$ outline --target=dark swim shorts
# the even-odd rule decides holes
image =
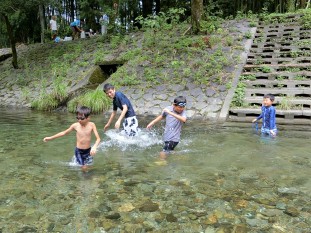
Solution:
[[[169,141],[165,141],[165,144],[163,148],[163,151],[168,152],[174,150],[174,149],[177,145],[179,142]]]
[[[85,149],[83,149],[75,148],[75,156],[76,160],[79,165],[89,165],[93,163],[93,156],[90,155],[91,148]]]

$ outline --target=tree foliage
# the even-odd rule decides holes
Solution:
[[[92,29],[95,31],[101,31],[100,19],[104,13],[110,17],[108,28],[110,33],[124,33],[142,26],[139,22],[141,18],[150,19],[161,14],[165,14],[169,13],[171,9],[185,9],[185,15],[179,20],[185,20],[191,17],[192,21],[193,32],[197,32],[201,29],[199,22],[202,15],[208,16],[227,17],[234,17],[240,14],[246,14],[251,11],[253,14],[266,13],[283,13],[307,7],[309,1],[305,0],[263,0],[259,1],[249,0],[147,0],[107,0],[103,1],[99,0],[1,0],[0,7],[0,47],[5,47],[9,46],[14,47],[16,42],[21,43],[28,43],[43,42],[51,37],[44,37],[45,33],[49,33],[48,24],[52,15],[58,15],[58,23],[60,26],[59,35],[63,37],[70,32],[69,23],[75,19],[81,19],[83,29]]]

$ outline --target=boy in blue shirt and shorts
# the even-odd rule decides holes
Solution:
[[[255,119],[251,122],[256,122],[261,119],[262,119],[262,123],[261,132],[263,134],[267,134],[271,136],[276,136],[277,132],[276,121],[276,111],[274,107],[272,105],[275,99],[274,95],[270,94],[266,94],[263,98],[263,103],[261,109],[262,111],[260,115]]]

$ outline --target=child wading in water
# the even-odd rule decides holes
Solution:
[[[173,151],[175,147],[176,147],[180,140],[180,137],[183,124],[186,122],[187,118],[185,109],[186,105],[186,98],[182,96],[179,96],[174,99],[174,103],[170,106],[167,107],[163,109],[162,113],[147,125],[148,130],[149,129],[155,124],[161,120],[166,118],[166,123],[164,132],[163,137],[164,143],[163,152],[160,153],[160,158],[165,159],[167,155],[170,151]]]
[[[100,138],[96,126],[93,122],[90,122],[90,108],[83,106],[77,109],[77,117],[78,122],[72,124],[69,128],[50,137],[46,137],[42,140],[45,142],[52,140],[56,138],[64,136],[74,130],[76,131],[76,136],[77,142],[76,140],[75,156],[77,163],[83,167],[81,168],[87,168],[85,167],[93,162],[93,155],[95,155],[97,151],[97,147],[100,142]],[[92,131],[96,138],[96,141],[92,148],[91,146],[91,141]]]
[[[118,119],[115,124],[115,128],[118,129],[120,128],[121,122],[123,119],[123,130],[125,134],[129,136],[133,136],[137,135],[138,129],[138,120],[137,120],[135,112],[130,101],[122,92],[116,91],[114,85],[108,83],[104,85],[103,90],[106,94],[107,96],[113,100],[113,110],[107,123],[104,127],[104,131],[106,131],[109,127],[117,112],[117,109],[120,108],[122,112],[121,113]]]
[[[276,136],[277,132],[276,121],[276,111],[274,107],[272,105],[275,99],[275,97],[271,94],[265,94],[263,98],[263,104],[261,108],[261,114],[255,119],[251,122],[256,122],[262,118],[262,122],[261,133],[263,134],[267,134],[271,136]]]

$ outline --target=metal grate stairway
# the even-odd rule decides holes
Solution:
[[[306,124],[311,125],[311,29],[306,29],[299,25],[299,21],[300,15],[287,16],[285,22],[279,23],[277,19],[274,19],[274,23],[267,25],[263,22],[259,22],[255,35],[247,60],[240,78],[240,85],[245,91],[242,106],[236,107],[230,107],[227,121],[232,121],[241,122],[250,121],[255,117],[259,115],[261,111],[260,108],[264,94],[270,93],[275,95],[276,99],[274,104],[277,111],[277,122],[287,124]]]

